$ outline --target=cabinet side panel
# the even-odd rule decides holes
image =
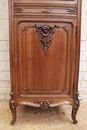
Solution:
[[[78,15],[77,19],[78,17],[77,24],[77,41],[76,54],[76,65],[75,78],[75,92],[77,95],[78,87],[78,81],[79,73],[79,69],[80,55],[80,47],[81,33],[81,10],[82,0],[78,0]],[[76,98],[76,95],[74,95],[74,98]]]
[[[9,9],[9,48],[10,52],[9,50],[10,56],[10,72],[11,86],[11,94],[13,94],[14,88],[14,68],[13,59],[14,51],[14,47],[13,34],[13,0],[9,0],[8,3],[9,7],[8,5]]]

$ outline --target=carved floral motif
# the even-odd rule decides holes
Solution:
[[[15,8],[14,11],[16,13],[20,13],[24,10],[21,8]]]
[[[75,8],[70,8],[66,10],[69,14],[77,14],[77,9]],[[19,7],[15,7],[14,10],[15,13],[20,13],[24,11],[24,9]],[[42,9],[41,8],[41,12],[44,13],[50,13],[51,11],[51,9],[44,9],[46,10]]]

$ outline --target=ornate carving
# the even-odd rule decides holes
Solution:
[[[16,13],[20,13],[24,10],[21,8],[15,8],[14,11]]]
[[[23,32],[27,30],[27,29],[33,27],[31,28],[36,28],[36,33],[37,31],[40,37],[41,45],[41,46],[43,49],[46,56],[47,52],[47,51],[51,43],[52,37],[53,32],[54,33],[56,28],[63,28],[64,31],[68,32],[69,30],[67,26],[60,26],[54,25],[53,27],[48,25],[38,26],[39,25],[32,26],[24,25],[24,26],[23,30],[22,28]]]
[[[44,109],[48,109],[49,108],[51,103],[53,102],[48,100],[47,100],[43,100],[41,101],[37,101],[38,104],[40,104],[40,108]]]
[[[47,25],[40,26],[40,27],[36,25],[36,33],[37,31],[40,37],[41,45],[41,46],[43,49],[46,56],[47,52],[47,51],[50,45],[52,39],[52,35],[55,31],[55,27],[51,27]]]
[[[77,14],[77,9],[75,8],[73,9],[68,9],[67,12],[71,14]]]

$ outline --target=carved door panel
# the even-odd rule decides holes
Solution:
[[[17,78],[18,82],[17,83],[18,95],[23,96],[28,96],[37,94],[38,95],[58,95],[56,94],[61,95],[61,94],[66,95],[71,95],[71,91],[73,88],[74,73],[75,61],[75,34],[75,26],[71,24],[73,23],[57,22],[53,23],[43,22],[20,22],[18,26],[16,39],[17,41],[17,59],[18,57],[17,64]]]

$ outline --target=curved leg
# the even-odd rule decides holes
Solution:
[[[76,119],[76,115],[78,110],[76,108],[72,108],[72,116],[73,124],[77,124],[78,122]]]
[[[10,109],[12,114],[12,118],[11,125],[15,125],[14,124],[16,121],[16,108],[15,101],[13,97],[13,93],[9,94],[11,95],[11,100],[9,102]]]
[[[80,100],[79,102],[78,95],[79,95],[77,91],[76,99],[74,103],[74,107],[72,109],[72,116],[73,124],[77,124],[78,122],[76,119],[76,115],[80,105]]]
[[[10,100],[9,105],[11,110],[12,116],[11,126],[12,125],[14,125],[16,121],[16,106],[14,105],[14,101],[12,100]]]

